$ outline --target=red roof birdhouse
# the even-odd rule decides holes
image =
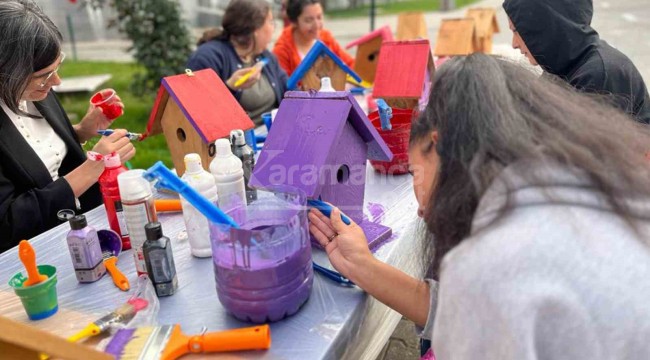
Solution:
[[[354,66],[354,71],[365,81],[372,83],[375,81],[376,70],[381,46],[383,42],[392,41],[393,37],[391,30],[389,26],[384,26],[358,39],[353,41],[346,45],[346,49],[356,46],[358,46]]]
[[[429,95],[435,69],[428,40],[413,40],[409,41],[399,41],[387,42],[383,44],[379,58],[375,83],[372,97],[384,99],[390,107],[405,109],[414,109],[426,105]]]
[[[178,175],[182,175],[185,171],[184,156],[189,153],[198,153],[201,157],[203,166],[207,169],[216,151],[214,141],[220,138],[228,137],[231,130],[239,129],[246,130],[253,128],[254,124],[212,68],[193,72],[188,70],[186,74],[176,75],[163,78],[147,127],[146,136],[164,133],[172,158],[173,163]]]

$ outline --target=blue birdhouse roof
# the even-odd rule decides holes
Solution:
[[[287,86],[288,90],[294,90],[299,82],[313,65],[319,57],[325,55],[331,58],[344,72],[348,74],[358,82],[362,81],[361,77],[351,69],[333,52],[322,42],[320,40],[316,40],[316,42],[301,62],[288,80]]]

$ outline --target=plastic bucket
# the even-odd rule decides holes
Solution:
[[[392,110],[393,116],[391,120],[392,130],[382,130],[378,111],[373,112],[368,116],[374,126],[388,146],[394,156],[392,161],[388,162],[371,160],[373,168],[381,173],[395,175],[408,173],[408,149],[412,118],[414,117],[414,111],[412,110],[393,108]]]

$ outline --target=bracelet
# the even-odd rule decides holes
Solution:
[[[94,162],[103,161],[105,156],[97,152],[91,151],[87,151],[86,154],[87,159],[91,161],[96,161]]]

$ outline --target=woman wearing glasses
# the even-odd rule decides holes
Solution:
[[[10,0],[0,2],[0,71],[0,235],[0,253],[14,246],[20,239],[32,237],[59,224],[56,213],[62,209],[74,209],[78,212],[85,212],[103,203],[96,181],[103,170],[103,163],[88,161],[80,144],[97,135],[97,130],[107,128],[110,123],[99,108],[91,108],[86,115],[78,124],[72,125],[51,87],[61,83],[57,72],[66,57],[61,51],[61,34],[49,18],[30,0]],[[136,150],[125,136],[126,130],[116,130],[113,135],[101,138],[92,149],[104,155],[116,151],[125,162],[134,156]]]

